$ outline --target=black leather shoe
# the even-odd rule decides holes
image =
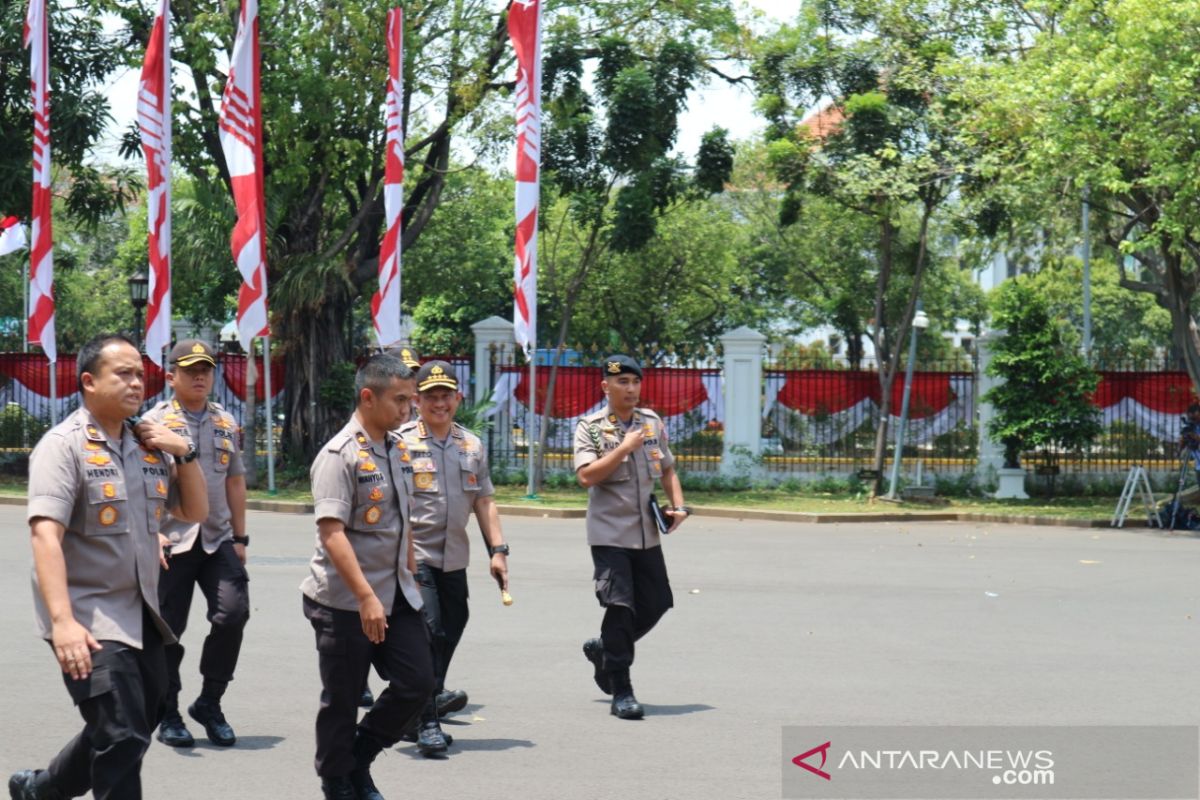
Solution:
[[[613,694],[611,683],[608,675],[603,669],[603,642],[598,637],[586,640],[583,646],[583,653],[594,668],[594,680],[598,688],[607,695]]]
[[[369,686],[364,688],[359,700],[358,704],[360,708],[371,708],[374,704],[375,698]]]
[[[452,736],[444,733],[435,719],[422,724],[417,739],[418,750],[427,757],[439,755],[445,753],[453,740]]]
[[[350,780],[357,800],[386,800],[375,786],[368,767],[361,767],[355,769],[350,776]]]
[[[466,692],[462,690],[448,690],[440,693],[436,696],[435,704],[438,716],[443,716],[460,711],[468,704],[468,696]]]
[[[614,695],[611,705],[611,713],[621,719],[634,720],[641,719],[644,714],[643,707],[639,704],[631,689]]]
[[[355,789],[349,777],[339,777],[335,778],[322,778],[321,784],[323,795],[326,800],[358,800]]]
[[[44,770],[23,770],[12,775],[9,780],[8,785],[11,800],[64,800],[63,795],[55,789],[44,787],[40,790],[37,786],[37,778]]]
[[[165,745],[180,748],[186,748],[193,747],[195,743],[194,738],[185,725],[177,709],[167,713],[159,726],[156,738]]]
[[[209,741],[217,746],[228,747],[233,746],[236,741],[236,735],[225,719],[219,704],[199,697],[188,709],[189,715],[204,727]]]

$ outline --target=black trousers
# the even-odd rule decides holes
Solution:
[[[432,658],[436,683],[434,693],[443,691],[450,661],[462,637],[469,618],[467,569],[446,571],[424,564],[419,564],[416,576],[423,601],[422,613],[430,633]]]
[[[642,550],[594,545],[591,550],[594,567],[595,590],[598,601],[605,611],[601,626],[601,636],[604,647],[604,670],[618,674],[615,686],[628,681],[627,673],[634,661],[634,644],[651,630],[674,603],[661,546]]]
[[[362,630],[359,612],[335,609],[316,603],[305,595],[302,609],[314,628],[322,688],[320,706],[316,722],[316,771],[323,779],[348,775],[356,766],[352,750],[356,729],[370,733],[386,748],[396,743],[408,724],[421,710],[433,690],[434,682],[428,635],[421,615],[411,607],[398,587],[392,613],[388,618],[385,639],[381,644],[372,644]],[[390,682],[360,722],[356,723],[358,702],[372,662],[383,665]]]
[[[167,682],[167,669],[161,636],[148,614],[143,614],[143,646],[140,650],[112,640],[101,641],[102,649],[92,653],[93,670],[86,679],[75,680],[63,672],[64,682],[85,723],[84,729],[62,749],[39,779],[41,785],[52,787],[66,797],[79,797],[91,791],[95,800],[140,800],[142,793],[140,773],[143,757],[151,742],[151,735],[161,719]]]
[[[244,629],[249,618],[248,573],[237,557],[232,541],[226,540],[211,554],[205,553],[199,540],[188,551],[170,557],[168,569],[161,572],[159,586],[160,607],[163,617],[180,641],[187,626],[195,586],[199,586],[207,602],[207,618],[211,626],[203,644],[200,662],[200,672],[204,679],[205,693],[219,699],[226,686],[233,678],[242,643]],[[181,685],[180,667],[184,656],[184,648],[181,642],[166,647],[169,676],[168,708],[176,709]]]

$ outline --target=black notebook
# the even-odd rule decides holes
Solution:
[[[664,534],[668,533],[671,522],[657,502],[656,496],[651,493],[648,503],[651,514],[660,533]]]

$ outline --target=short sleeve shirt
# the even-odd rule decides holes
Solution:
[[[660,546],[661,538],[649,509],[649,499],[664,471],[674,466],[674,458],[668,446],[666,430],[660,417],[648,409],[636,409],[628,427],[641,426],[645,435],[642,447],[628,455],[607,478],[589,487],[586,526],[589,545],[644,549]],[[575,472],[619,447],[627,428],[607,406],[603,411],[581,418],[576,426],[573,461]]]
[[[477,499],[494,495],[494,488],[490,478],[486,454],[478,437],[456,423],[445,440],[438,440],[421,420],[404,425],[400,430],[410,460],[405,466],[411,473],[413,493],[412,520],[417,561],[447,571],[466,569],[469,563],[469,541],[467,525]]]
[[[111,440],[85,407],[81,408],[44,435],[30,456],[27,517],[31,523],[38,518],[50,519],[65,527],[62,545],[73,617],[98,640],[118,641],[139,649],[143,646],[143,605],[148,611],[167,644],[176,640],[159,613],[158,582],[160,572],[158,534],[168,507],[174,503],[178,493],[166,455],[157,450],[144,450],[128,426],[123,426],[120,440]],[[37,628],[42,638],[51,639],[51,622],[33,569],[32,580]]]
[[[310,472],[316,520],[335,519],[342,523],[363,574],[388,614],[392,613],[397,584],[413,609],[419,609],[422,603],[415,579],[407,565],[407,537],[411,535],[409,512],[410,499],[403,471],[404,444],[395,433],[388,433],[384,442],[371,442],[357,417],[352,417],[349,423],[321,449],[313,463]],[[317,603],[336,609],[358,611],[358,601],[337,570],[321,542],[318,531],[315,551],[310,563],[310,573],[301,584],[302,592]]]
[[[204,475],[208,490],[209,514],[203,524],[188,523],[169,518],[163,526],[163,533],[171,539],[173,553],[189,551],[199,539],[206,554],[215,552],[220,544],[233,537],[232,518],[225,482],[227,478],[244,475],[245,469],[238,443],[239,427],[232,415],[217,403],[208,402],[198,419],[186,412],[173,397],[158,404],[145,415],[145,419],[161,423],[186,439],[197,449],[197,460]]]

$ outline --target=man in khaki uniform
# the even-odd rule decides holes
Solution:
[[[304,613],[314,628],[322,690],[316,725],[316,768],[326,800],[383,800],[370,775],[370,766],[379,752],[397,742],[411,719],[418,713],[435,686],[428,642],[420,612],[421,596],[413,576],[415,565],[408,514],[410,498],[402,467],[409,458],[402,441],[393,431],[415,392],[411,371],[394,356],[375,355],[358,370],[355,382],[357,408],[349,423],[320,450],[310,470],[318,538],[308,577],[301,584]],[[390,683],[356,726],[356,708],[372,662],[382,664]]]
[[[453,739],[440,728],[439,716],[463,709],[468,701],[465,691],[445,691],[446,672],[469,618],[467,570],[470,549],[466,526],[474,512],[490,556],[489,570],[502,591],[507,591],[507,556],[510,548],[504,542],[485,453],[480,438],[453,421],[462,397],[452,365],[444,361],[431,361],[422,366],[415,377],[420,418],[399,429],[408,453],[413,487],[413,535],[418,565],[417,576],[424,604],[422,611],[430,632],[436,687],[423,712],[415,741],[423,755],[443,754]]]
[[[651,507],[655,482],[660,482],[670,504],[662,513],[670,526],[663,533],[671,533],[689,516],[661,418],[650,409],[638,408],[642,379],[642,368],[628,356],[614,355],[604,360],[602,387],[608,406],[601,412],[582,418],[577,424],[574,445],[574,467],[580,484],[589,489],[586,528],[593,561],[596,597],[605,609],[600,637],[585,641],[582,651],[594,667],[594,680],[601,690],[613,696],[610,712],[622,719],[640,719],[644,712],[633,693],[630,676],[635,645],[674,604],[661,547],[660,531]]]
[[[90,790],[96,800],[136,800],[142,797],[140,773],[142,759],[161,714],[167,679],[163,645],[175,639],[160,614],[157,589],[162,552],[158,530],[168,511],[179,520],[201,521],[207,516],[207,495],[195,452],[186,440],[159,424],[136,419],[144,394],[143,357],[125,336],[106,334],[90,340],[77,355],[77,375],[83,406],[44,435],[30,456],[28,510],[34,565],[32,580],[38,630],[52,647],[69,693],[84,720],[84,729],[44,769],[15,773],[9,780],[10,797],[20,800],[50,800],[81,796]]]
[[[206,599],[210,630],[203,644],[199,667],[203,680],[199,698],[188,708],[189,715],[204,727],[209,741],[219,746],[233,746],[236,735],[224,716],[220,703],[237,664],[245,626],[249,617],[248,576],[246,569],[246,495],[245,470],[237,441],[239,427],[232,415],[210,399],[216,363],[212,348],[203,341],[192,339],[180,341],[170,352],[167,379],[173,390],[173,397],[160,403],[145,415],[146,420],[160,422],[195,445],[208,490],[209,516],[200,526],[171,519],[162,527],[171,544],[169,567],[161,576],[159,588],[162,614],[178,639],[186,629],[195,586],[199,585]],[[178,697],[181,687],[180,666],[185,652],[181,642],[166,646],[169,675],[169,688],[165,714],[156,738],[172,747],[190,747],[195,743],[179,712]]]

